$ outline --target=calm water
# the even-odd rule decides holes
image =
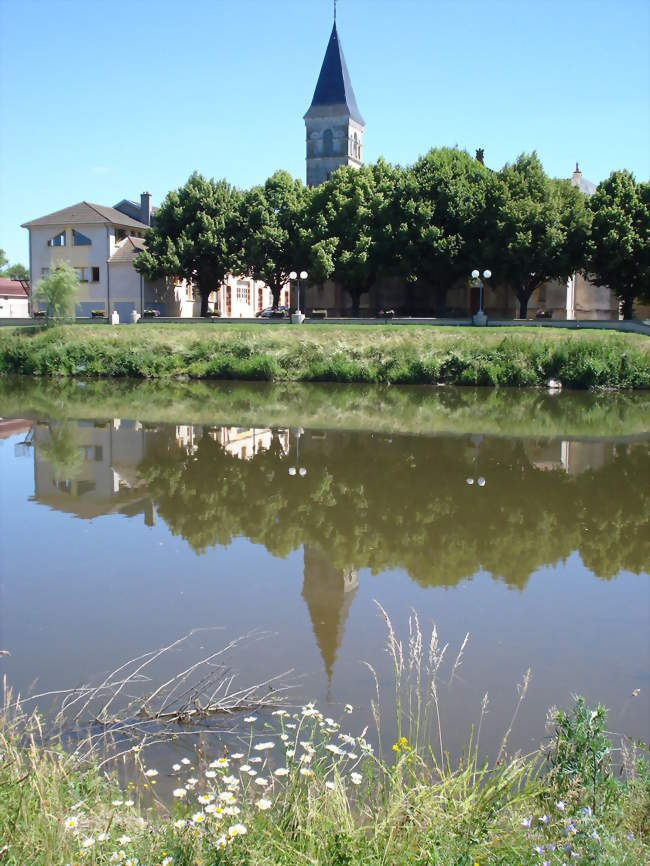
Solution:
[[[488,691],[491,708],[482,732],[486,750],[496,750],[516,704],[516,686],[529,666],[533,677],[510,743],[526,749],[542,739],[547,707],[568,704],[577,692],[611,707],[610,728],[636,737],[649,738],[650,605],[649,576],[650,463],[647,396],[628,404],[614,398],[512,394],[497,409],[478,391],[439,397],[429,390],[410,389],[408,398],[352,389],[279,392],[243,386],[184,388],[182,395],[114,383],[94,387],[4,384],[0,395],[0,603],[0,648],[12,652],[0,664],[10,683],[24,692],[73,687],[196,628],[204,628],[184,652],[202,654],[254,629],[270,633],[262,640],[246,643],[229,658],[245,684],[294,668],[298,677],[294,700],[316,700],[334,716],[350,701],[363,724],[374,686],[363,660],[375,664],[388,709],[392,670],[385,649],[385,628],[373,600],[381,602],[406,641],[409,610],[415,609],[427,629],[435,621],[452,660],[467,631],[471,634],[457,678],[442,696],[447,749],[460,749]],[[372,424],[368,406],[382,404]]]

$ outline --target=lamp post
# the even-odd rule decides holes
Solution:
[[[483,291],[484,285],[483,280],[481,280],[479,269],[474,269],[471,274],[473,280],[478,281],[479,289],[479,309],[476,314],[474,314],[472,321],[475,326],[487,326],[487,317],[483,310]],[[483,279],[487,280],[491,278],[492,274],[490,270],[487,269],[483,271]]]
[[[294,271],[291,272],[289,276],[292,281],[297,281],[297,308],[294,314],[291,315],[292,323],[296,324],[300,324],[304,321],[304,317],[300,309],[300,279],[305,280],[308,278],[308,274],[304,269],[298,274]]]
[[[293,466],[289,468],[288,473],[291,477],[298,475],[301,477],[305,477],[307,473],[306,468],[299,466],[300,462],[299,455],[299,445],[300,437],[303,431],[302,428],[298,428],[295,432],[296,442],[296,461],[297,467]]]

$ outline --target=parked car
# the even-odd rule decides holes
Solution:
[[[255,317],[268,318],[286,318],[289,314],[289,308],[285,306],[280,306],[276,308],[269,307],[257,312]]]

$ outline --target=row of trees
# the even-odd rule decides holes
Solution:
[[[638,183],[628,171],[614,172],[589,199],[568,181],[549,178],[536,154],[524,155],[495,173],[460,149],[440,148],[431,151],[409,167],[394,166],[382,160],[359,169],[341,168],[323,185],[310,189],[284,171],[275,172],[264,184],[242,192],[223,180],[214,182],[194,173],[183,187],[168,193],[147,236],[147,249],[136,259],[136,268],[150,279],[166,275],[183,276],[197,284],[202,300],[202,316],[208,313],[208,296],[228,273],[246,274],[271,286],[275,305],[292,269],[307,268],[313,283],[333,279],[350,294],[353,314],[358,314],[360,297],[383,276],[403,279],[408,300],[417,285],[426,287],[438,316],[444,314],[447,292],[477,267],[490,267],[497,283],[507,286],[517,297],[522,318],[534,289],[549,280],[566,278],[575,271],[588,272],[596,283],[609,286],[620,298],[625,316],[631,318],[634,299],[650,299],[650,183]]]
[[[5,252],[5,250],[0,248],[0,277],[5,277],[14,280],[29,280],[29,271],[25,266],[19,263],[10,264]]]

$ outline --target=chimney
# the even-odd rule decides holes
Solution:
[[[141,204],[140,208],[141,216],[141,221],[147,225],[151,225],[152,208],[151,207],[151,194],[148,192],[143,192],[140,197]]]
[[[578,162],[576,162],[575,170],[572,175],[571,182],[572,186],[579,187],[581,178],[582,178],[582,174],[579,168]]]

